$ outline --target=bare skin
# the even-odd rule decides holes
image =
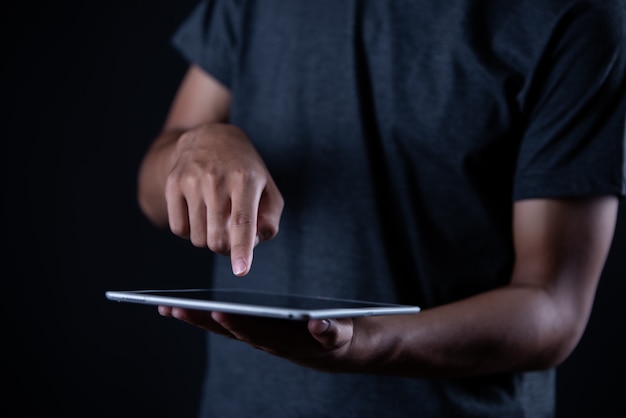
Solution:
[[[332,372],[356,372],[390,374],[420,377],[467,376],[501,372],[542,369],[559,365],[576,346],[587,324],[600,275],[612,240],[619,200],[611,195],[577,199],[535,199],[516,202],[513,206],[513,226],[516,262],[508,285],[463,300],[410,315],[333,320],[313,320],[303,323],[190,310],[160,306],[159,312],[213,332],[225,335],[307,367]],[[190,239],[194,245],[207,247],[221,254],[230,254],[234,274],[244,276],[251,267],[254,246],[277,235],[284,201],[259,155],[241,130],[225,123],[230,105],[230,94],[223,86],[199,69],[192,67],[181,86],[163,130],[147,154],[139,175],[139,201],[144,212],[156,225],[167,226],[176,234]]]
[[[251,266],[254,245],[272,238],[277,234],[284,201],[262,160],[245,134],[235,126],[225,124],[230,103],[230,93],[213,79],[196,67],[191,67],[177,94],[162,132],[153,143],[144,160],[139,173],[139,203],[146,216],[159,226],[168,226],[175,234],[190,239],[195,246],[208,248],[220,254],[231,256],[234,274],[241,276],[247,274]]]

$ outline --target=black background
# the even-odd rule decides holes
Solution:
[[[193,417],[204,365],[201,331],[173,320],[159,317],[154,308],[114,303],[103,298],[106,289],[204,286],[210,266],[211,254],[152,226],[140,215],[135,198],[135,179],[139,161],[161,124],[186,64],[169,44],[169,35],[197,2],[193,0],[145,1],[131,0],[87,1],[68,0],[53,2],[24,2],[17,6],[4,6],[2,29],[2,152],[4,164],[3,214],[2,341],[3,415],[24,416],[105,417]],[[622,208],[614,245],[600,286],[590,324],[577,350],[560,368],[558,384],[559,418],[599,416],[626,416],[624,401],[625,346],[626,210]]]

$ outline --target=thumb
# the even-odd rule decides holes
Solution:
[[[326,349],[335,349],[351,341],[353,334],[353,324],[351,319],[345,319],[341,320],[335,319],[313,319],[308,321],[308,329],[312,336]]]

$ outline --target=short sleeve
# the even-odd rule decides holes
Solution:
[[[522,105],[527,119],[527,126],[520,147],[514,187],[514,199],[541,197],[569,197],[606,194],[622,196],[626,193],[625,160],[626,78],[626,8],[622,2],[581,1],[561,15],[552,29],[551,39],[547,42],[534,72],[527,102]]]
[[[231,87],[232,77],[233,59],[236,55],[236,27],[233,13],[233,5],[221,0],[201,0],[175,32],[171,40],[172,44],[182,55],[189,62],[197,65],[206,71],[227,87]]]

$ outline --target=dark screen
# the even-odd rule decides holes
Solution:
[[[397,306],[397,305],[375,302],[351,300],[299,295],[269,293],[269,292],[252,291],[235,289],[193,289],[189,290],[147,291],[142,293],[166,297],[175,297],[196,300],[209,300],[223,302],[251,305],[281,307],[292,309],[301,309],[305,310],[320,309],[330,309],[359,308],[381,306]]]

